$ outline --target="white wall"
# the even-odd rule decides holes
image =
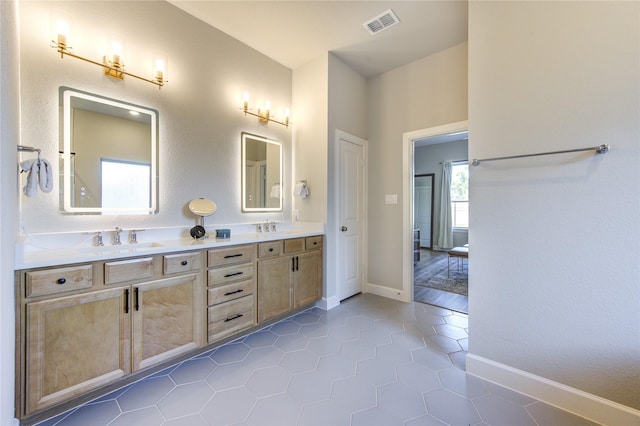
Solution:
[[[310,194],[308,198],[302,199],[294,198],[294,208],[298,213],[298,220],[310,222],[326,223],[327,183],[327,157],[328,119],[327,115],[328,99],[328,57],[325,55],[310,62],[293,71],[293,129],[294,133],[293,142],[294,148],[293,181],[306,180]]]
[[[19,66],[15,59],[18,55],[19,43],[17,19],[18,11],[18,3],[14,1],[0,1],[0,160],[0,190],[3,195],[0,199],[0,331],[1,338],[0,345],[0,424],[7,426],[18,422],[14,419],[15,337],[15,311],[13,263],[14,244],[17,232],[18,205],[17,200],[17,158],[16,143],[19,139]]]
[[[403,244],[402,210],[403,158],[403,133],[450,123],[467,120],[467,43],[463,43],[430,56],[383,74],[368,81],[367,110],[368,115],[367,136],[369,142],[368,223],[368,280],[370,284],[395,289],[402,289],[403,264],[402,260]],[[392,205],[385,204],[385,194],[398,194],[398,204]]]
[[[469,263],[470,291],[470,354],[531,373],[637,409],[640,405],[640,198],[640,2],[469,2],[469,154],[472,159],[611,144],[612,149],[607,155],[573,154],[488,163],[471,168],[471,223],[470,244],[474,251]]]
[[[240,213],[240,132],[245,131],[282,141],[284,145],[285,176],[291,177],[291,130],[277,124],[260,125],[257,118],[241,114],[242,95],[245,90],[250,94],[250,106],[258,107],[261,102],[271,100],[274,116],[291,104],[291,70],[165,2],[62,2],[21,2],[21,52],[22,143],[43,148],[43,157],[51,159],[57,174],[58,128],[58,87],[63,85],[153,108],[159,111],[159,214],[151,216],[71,216],[58,214],[57,190],[28,199],[22,198],[21,223],[29,233],[102,229],[118,226],[126,228],[146,228],[176,226],[192,227],[196,220],[186,207],[192,198],[206,197],[216,202],[219,210],[207,221],[207,225],[260,222],[268,218],[281,221],[282,214]],[[64,15],[70,22],[68,41],[76,53],[99,61],[109,50],[109,38],[116,35],[124,41],[124,58],[126,69],[144,76],[152,77],[154,52],[164,54],[168,58],[167,85],[161,89],[127,76],[123,82],[104,76],[101,68],[69,57],[62,59],[49,45],[55,34],[55,16]],[[285,218],[291,215],[291,181],[285,182]]]

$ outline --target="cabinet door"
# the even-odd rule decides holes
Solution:
[[[322,286],[322,251],[311,251],[296,256],[296,271],[294,275],[294,297],[295,299],[294,308],[298,308],[312,303],[320,299]]]
[[[138,370],[200,347],[203,343],[204,304],[203,300],[204,296],[201,281],[198,274],[190,274],[132,286],[132,298],[133,328],[132,341],[133,371]]]
[[[292,282],[293,266],[293,260],[291,256],[287,256],[258,261],[258,322],[264,321],[289,311],[293,308]]]
[[[26,403],[26,412],[30,413],[76,396],[121,378],[131,371],[130,360],[130,316],[127,312],[126,306],[127,302],[126,289],[119,288],[34,302],[26,304],[26,378],[27,382]]]

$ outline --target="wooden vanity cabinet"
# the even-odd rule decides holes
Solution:
[[[256,257],[256,244],[248,244],[207,250],[208,265],[207,276],[207,302],[208,342],[212,343],[250,327],[256,325],[256,312],[255,305],[256,283],[255,265]]]
[[[322,287],[322,236],[299,238],[271,242],[261,243],[258,246],[259,257],[258,262],[258,321],[262,322],[286,313],[294,309],[308,305],[320,299]]]
[[[177,253],[161,254],[16,271],[16,416],[24,418],[114,382],[129,374],[191,352],[203,346],[237,334],[262,322],[311,304],[322,296],[322,236],[237,245]]]
[[[26,334],[24,368],[22,369],[24,384],[17,396],[25,398],[19,406],[24,406],[24,414],[28,414],[69,399],[119,379],[131,372],[130,351],[130,315],[125,312],[126,297],[122,289],[109,289],[67,296],[60,296],[25,304],[26,318]]]
[[[158,255],[132,259],[109,261],[17,272],[18,292],[18,360],[19,364],[17,402],[19,416],[28,415],[113,382],[126,375],[200,347],[204,343],[203,320],[202,252],[191,252],[172,255]],[[167,270],[164,265],[175,263],[180,267]]]

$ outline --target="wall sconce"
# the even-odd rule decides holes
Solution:
[[[257,113],[252,112],[248,105],[249,94],[245,92],[243,95],[243,107],[242,109],[245,115],[250,115],[258,117],[259,122],[266,124],[269,122],[274,122],[282,125],[288,127],[290,123],[289,118],[290,117],[289,108],[285,109],[284,114],[285,117],[283,121],[280,121],[276,119],[271,117],[271,105],[268,100],[265,104],[265,109],[258,109]]]
[[[158,86],[159,89],[167,83],[164,77],[165,62],[161,59],[156,60],[155,75],[153,79],[148,79],[129,72],[124,70],[124,63],[122,57],[122,44],[113,41],[111,56],[104,56],[102,63],[75,54],[71,52],[72,48],[67,43],[68,30],[69,28],[67,23],[63,21],[57,21],[57,42],[52,39],[51,47],[56,49],[62,59],[66,55],[102,67],[106,76],[123,80],[125,75],[139,79]]]

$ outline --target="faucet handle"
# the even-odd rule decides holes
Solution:
[[[101,230],[94,233],[95,239],[95,246],[102,247],[100,246],[104,246],[102,234]]]
[[[112,245],[119,245],[121,244],[120,237],[120,233],[122,230],[121,228],[117,227],[116,226],[113,232],[113,238]]]
[[[129,230],[129,243],[132,244],[136,244],[138,243],[137,238],[137,232],[141,232],[145,230],[143,229],[131,229],[133,230]]]

